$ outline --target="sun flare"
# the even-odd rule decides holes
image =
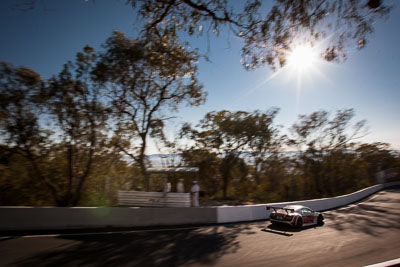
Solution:
[[[316,51],[313,47],[304,45],[300,45],[293,49],[293,51],[289,54],[288,59],[288,64],[296,70],[301,72],[306,71],[313,67],[314,67],[316,60],[317,62],[318,55]]]

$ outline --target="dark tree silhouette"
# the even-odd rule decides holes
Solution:
[[[42,81],[40,76],[32,70],[24,67],[15,68],[11,65],[2,63],[0,67],[0,99],[1,105],[0,126],[6,147],[13,153],[18,153],[28,160],[31,165],[33,177],[41,181],[48,186],[52,193],[55,203],[60,206],[75,206],[79,203],[83,186],[91,172],[95,152],[100,153],[102,135],[101,131],[104,127],[107,119],[107,114],[101,99],[100,88],[95,84],[91,82],[91,73],[95,56],[93,49],[85,46],[84,52],[78,53],[76,61],[67,63],[58,76],[54,76],[47,82]]]
[[[368,37],[373,31],[373,25],[378,19],[387,16],[392,9],[380,0],[285,0],[275,1],[271,6],[269,1],[251,0],[240,2],[221,0],[204,1],[200,0],[128,0],[131,4],[148,23],[144,26],[145,32],[152,31],[167,33],[173,37],[178,36],[179,32],[185,32],[190,35],[197,34],[201,35],[205,31],[212,31],[217,34],[227,25],[239,37],[243,39],[244,43],[242,50],[242,63],[246,69],[256,68],[267,63],[274,69],[285,64],[287,56],[293,48],[293,43],[307,43],[313,46],[321,39],[327,39],[322,56],[326,61],[339,61],[345,59],[347,48],[357,47],[361,49],[365,46]]]
[[[195,63],[198,59],[198,55],[194,51],[189,51],[173,39],[158,35],[148,35],[142,40],[133,40],[126,38],[121,32],[115,32],[113,36],[107,40],[105,46],[106,50],[96,71],[97,79],[109,88],[109,95],[116,120],[114,142],[117,147],[136,162],[142,171],[143,183],[147,191],[149,190],[149,178],[146,172],[146,148],[150,137],[166,142],[164,135],[164,121],[172,117],[167,115],[165,111],[176,112],[181,105],[197,106],[204,102],[206,95],[197,79],[197,67]]]

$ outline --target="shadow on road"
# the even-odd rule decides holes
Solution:
[[[267,228],[261,229],[261,231],[276,234],[291,237],[289,236],[293,236],[293,233],[295,233],[308,230],[310,229],[314,229],[318,227],[320,227],[323,225],[319,225],[305,226],[301,228],[295,228],[288,226],[283,225],[279,225],[269,224]]]
[[[184,265],[192,263],[197,263],[205,265],[213,265],[223,254],[234,253],[240,248],[240,243],[236,239],[239,234],[256,234],[249,225],[233,225],[231,226],[216,226],[203,229],[157,232],[126,233],[103,235],[75,236],[64,236],[58,238],[68,239],[74,241],[69,244],[33,256],[15,263],[16,265],[47,266],[69,266],[73,265],[114,266],[173,266]]]
[[[393,197],[389,191],[379,193],[378,196],[359,204],[333,211],[324,213],[324,215],[328,222],[327,226],[335,229],[339,231],[346,231],[361,232],[373,236],[380,236],[380,229],[400,229],[400,213],[399,200]]]
[[[288,233],[285,231],[280,231],[268,229],[263,229],[260,231],[276,234],[291,237],[289,236],[293,236],[293,234],[289,233]]]
[[[5,236],[7,237],[0,237],[0,242],[8,241],[9,240],[15,239],[18,237]]]

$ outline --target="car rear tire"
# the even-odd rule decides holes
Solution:
[[[318,226],[319,225],[323,225],[324,224],[323,220],[324,220],[323,216],[320,214],[317,219]]]
[[[299,218],[297,219],[295,227],[297,228],[301,228],[303,225],[303,219],[301,217],[297,217]]]

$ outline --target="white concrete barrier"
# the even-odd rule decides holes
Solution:
[[[316,211],[323,211],[333,209],[353,203],[362,199],[385,188],[393,186],[400,186],[400,182],[393,182],[391,183],[381,184],[369,187],[353,193],[337,197],[320,199],[289,202],[264,204],[260,205],[252,205],[229,207],[227,206],[217,207],[217,223],[224,223],[244,221],[251,221],[268,219],[271,212],[265,209],[266,206],[271,206],[282,207],[288,205],[304,205]]]
[[[39,230],[62,229],[78,229],[93,228],[116,227],[158,226],[169,225],[192,224],[207,224],[216,222],[216,209],[211,207],[191,208],[146,208],[124,207],[45,207],[0,207],[0,230]]]
[[[370,187],[351,194],[330,198],[290,202],[240,206],[203,207],[197,208],[151,208],[143,207],[139,208],[129,207],[75,207],[71,208],[65,207],[0,207],[0,231],[15,230],[39,230],[93,228],[118,227],[155,226],[172,225],[197,224],[208,224],[263,220],[269,218],[269,212],[264,208],[269,205],[281,207],[287,205],[293,205],[297,204],[307,206],[317,211],[322,211],[344,206],[362,199],[378,191],[391,186],[400,186],[400,182],[392,182],[394,183],[383,184]]]

